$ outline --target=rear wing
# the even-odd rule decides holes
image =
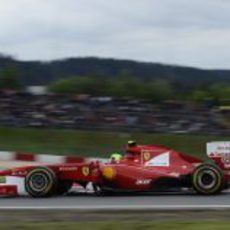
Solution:
[[[211,142],[207,143],[207,153],[208,157],[212,159],[222,168],[226,169],[230,169],[230,141],[217,141],[215,142]]]

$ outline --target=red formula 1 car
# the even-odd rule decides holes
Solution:
[[[200,194],[209,195],[216,194],[227,188],[230,181],[230,146],[229,142],[214,142],[208,144],[208,155],[214,161],[211,163],[206,163],[201,160],[166,147],[155,145],[138,145],[131,143],[127,148],[123,159],[119,160],[113,159],[107,163],[96,162],[82,163],[62,164],[35,166],[29,166],[10,169],[0,172],[0,176],[12,176],[25,178],[25,188],[29,195],[33,197],[44,197],[64,194],[71,188],[72,184],[76,182],[83,186],[91,182],[96,193],[101,193],[117,191],[128,192],[163,191],[170,191],[174,189],[191,189]]]

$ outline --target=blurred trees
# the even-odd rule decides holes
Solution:
[[[197,89],[197,88],[192,91],[191,100],[197,101],[200,102],[206,100],[225,101],[230,100],[230,85],[228,84],[223,84],[219,83],[221,84],[213,84],[207,87],[201,87]]]
[[[139,98],[160,101],[174,98],[174,94],[175,90],[170,82],[165,80],[160,79],[153,80],[149,82],[139,80],[130,76],[125,76],[120,75],[113,79],[108,79],[105,77],[97,75],[98,76],[84,76],[72,77],[64,80],[60,80],[53,83],[49,85],[49,91],[56,93],[79,94],[89,94],[95,96],[105,96],[124,97]]]
[[[109,94],[109,90],[111,86],[110,82],[105,78],[104,77],[95,75],[96,76],[83,76],[73,77],[66,79],[59,80],[50,84],[48,89],[52,92],[58,93],[77,94],[88,94],[96,96],[105,96]]]
[[[209,92],[211,96],[215,99],[220,100],[230,100],[230,85],[228,84],[214,84],[209,87]]]
[[[226,101],[230,100],[230,84],[218,83],[207,85],[203,85],[186,90],[182,90],[175,84],[168,80],[159,77],[152,80],[143,80],[140,78],[134,77],[128,72],[123,72],[112,78],[110,78],[101,74],[94,74],[87,76],[74,76],[55,81],[48,86],[50,92],[68,94],[87,94],[95,96],[103,96],[124,97],[144,99],[151,100],[157,102],[168,100],[192,101],[196,102],[209,101],[211,100],[216,101]],[[8,66],[0,71],[0,89],[8,89],[19,90],[23,88],[20,82],[20,74],[15,66]]]
[[[226,84],[214,84],[207,86],[202,86],[194,88],[187,92],[183,92],[169,81],[161,78],[157,78],[153,80],[149,81],[143,81],[138,78],[133,77],[128,74],[121,74],[113,78],[108,78],[105,76],[100,75],[82,76],[77,76],[73,77],[63,80],[59,80],[49,85],[49,91],[56,93],[79,94],[89,94],[95,96],[104,96],[125,97],[145,99],[156,101],[173,100],[188,100],[192,101],[199,102],[207,100],[230,100],[230,85]]]
[[[8,66],[10,67],[4,68],[4,69],[0,71],[0,89],[7,89],[18,90],[22,88],[22,86],[19,79],[19,73],[16,67],[12,66]]]

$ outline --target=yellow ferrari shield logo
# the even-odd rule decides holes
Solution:
[[[88,176],[89,174],[89,167],[88,166],[84,166],[82,169],[82,173],[84,176]]]
[[[143,151],[143,155],[144,161],[146,161],[150,160],[151,156],[151,153],[149,151],[145,151],[144,153]]]

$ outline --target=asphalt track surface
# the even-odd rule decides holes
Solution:
[[[141,210],[152,209],[150,210],[159,209],[209,209],[230,208],[230,191],[226,191],[219,195],[211,196],[204,196],[193,194],[181,194],[177,193],[169,194],[145,194],[133,195],[122,194],[110,196],[98,196],[91,194],[72,194],[60,197],[47,198],[37,199],[28,197],[6,198],[0,198],[0,209],[65,209],[88,210]]]

